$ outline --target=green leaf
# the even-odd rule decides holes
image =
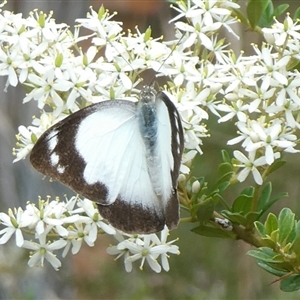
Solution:
[[[260,215],[260,212],[251,212],[251,211],[245,215],[246,221],[247,219],[246,226],[252,224],[256,221],[257,221]]]
[[[257,221],[254,223],[256,229],[261,237],[264,237],[266,235],[266,231],[265,227],[261,222]]]
[[[222,193],[230,186],[230,182],[228,181],[224,181],[226,182],[222,182],[218,187],[219,192]]]
[[[300,7],[298,7],[295,12],[293,18],[295,20],[299,19],[300,17]]]
[[[274,6],[272,2],[273,1],[268,1],[268,3],[266,7],[263,15],[266,15],[267,20],[268,19],[272,19],[274,14]]]
[[[240,195],[240,196],[236,198],[232,206],[232,212],[241,212],[244,214],[245,214],[251,211],[253,197],[252,196],[244,195]]]
[[[279,238],[279,242],[282,244],[283,243],[288,243],[289,239],[289,235],[295,230],[295,215],[289,208],[285,208],[281,210],[281,211],[278,218]]]
[[[300,250],[300,236],[297,236],[294,240],[292,246],[290,250],[298,254],[299,256]],[[298,259],[299,261],[300,259],[300,258]]]
[[[218,171],[218,175],[220,178],[224,177],[224,175],[228,176],[228,174],[233,173],[233,169],[231,163],[225,162],[219,165]]]
[[[280,289],[285,292],[293,292],[300,289],[300,275],[292,275],[288,277],[281,280],[280,285]]]
[[[247,9],[247,16],[250,23],[251,28],[254,30],[258,23],[264,11],[269,3],[269,1],[267,0],[251,0],[248,2]]]
[[[265,9],[264,10],[258,23],[259,27],[268,27],[273,23],[273,19],[274,7],[272,1],[270,1],[266,0],[269,2]]]
[[[278,242],[279,230],[278,228],[277,230],[276,230],[272,232],[270,237],[272,241],[273,241],[277,243]]]
[[[254,250],[250,250],[246,253],[249,255],[264,262],[273,262],[274,264],[274,259],[277,255],[278,254],[271,249],[272,248],[265,247],[261,247],[259,248]]]
[[[279,5],[276,9],[275,7],[274,13],[275,14],[273,14],[276,18],[280,16],[289,8],[289,4],[283,4]]]
[[[229,164],[231,163],[231,159],[227,151],[226,150],[222,150],[221,153],[223,162],[229,163]]]
[[[225,182],[230,182],[230,180],[232,176],[233,172],[232,170],[232,166],[228,163],[222,163],[219,165],[218,174],[219,178],[215,185],[213,186],[212,190],[219,190],[219,186],[220,186],[224,187],[221,185]]]
[[[242,215],[239,213],[232,213],[232,212],[227,210],[223,210],[222,213],[222,215],[226,216],[229,220],[233,222],[241,225],[246,226],[247,222],[246,218]]]
[[[275,267],[271,265],[273,264],[269,264],[259,260],[258,259],[257,263],[261,268],[270,273],[276,276],[279,276],[280,277],[285,275],[286,273],[287,272],[279,269],[273,268]]]
[[[270,199],[268,203],[265,203],[264,207],[261,208],[261,215],[262,215],[275,203],[285,197],[288,197],[288,193],[284,192],[282,193],[281,193]]]
[[[297,237],[300,236],[300,221],[297,221],[295,225],[295,232]]]
[[[267,238],[261,238],[261,246],[263,247],[267,247],[273,249],[275,249],[276,245],[276,244],[272,239],[265,237]]]
[[[253,196],[254,194],[254,187],[250,186],[246,188],[241,192],[241,194],[249,196]]]
[[[230,231],[222,230],[217,228],[201,225],[192,229],[191,230],[191,231],[199,235],[210,237],[225,238],[236,239],[236,236]]]
[[[263,209],[267,204],[269,202],[272,191],[272,185],[270,181],[263,189],[259,198],[258,203],[258,208],[259,210],[263,210]]]
[[[276,216],[272,213],[270,213],[267,218],[266,222],[265,223],[265,231],[267,235],[271,236],[272,232],[276,231],[278,228],[278,221]]]
[[[268,168],[268,172],[267,175],[268,175],[274,172],[280,168],[287,163],[285,162],[287,161],[279,160],[278,161],[274,161],[274,163]]]
[[[295,70],[295,69],[299,71],[299,65],[300,67],[299,60],[300,59],[293,58],[292,57],[286,66],[286,69],[289,70]]]
[[[215,203],[211,197],[209,200],[203,202],[198,206],[197,217],[201,225],[202,224],[206,224],[211,218],[215,208]]]

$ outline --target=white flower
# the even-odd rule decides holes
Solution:
[[[16,244],[18,247],[22,247],[24,240],[21,228],[27,227],[30,224],[31,220],[24,214],[22,209],[20,207],[17,209],[15,209],[15,214],[10,208],[7,214],[1,212],[0,215],[0,224],[7,227],[0,231],[0,235],[2,235],[0,239],[0,244],[5,244],[11,237],[15,232],[16,236]]]
[[[268,47],[264,46],[261,51],[258,47],[253,47],[258,56],[259,60],[259,65],[252,68],[252,71],[263,76],[261,76],[262,84],[266,86],[267,89],[269,86],[288,85],[287,72],[287,66],[291,58],[290,56],[284,56],[281,58],[279,58],[277,53],[273,54],[272,51],[272,47]]]
[[[96,45],[102,45],[106,44],[110,37],[114,36],[115,38],[122,30],[122,22],[111,21],[110,19],[114,17],[116,14],[109,15],[107,11],[103,7],[99,9],[99,13],[95,11],[91,8],[91,12],[87,14],[87,18],[81,18],[75,20],[79,23],[84,27],[89,29],[97,33],[98,38],[94,38],[93,41]],[[101,13],[101,18],[100,16]]]
[[[172,8],[179,14],[172,19],[168,22],[170,23],[182,18],[182,17],[186,17],[188,18],[192,17],[196,14],[198,14],[197,10],[196,12],[197,6],[191,1],[179,1],[177,6],[172,6]]]
[[[252,128],[255,133],[256,133],[260,140],[256,142],[248,144],[245,149],[249,152],[255,151],[260,148],[265,148],[265,153],[266,163],[270,165],[274,162],[275,157],[274,148],[284,149],[289,148],[293,148],[297,144],[294,142],[286,139],[281,135],[284,130],[280,124],[276,123],[267,128],[264,127],[257,123],[253,123]]]
[[[140,265],[140,269],[143,270],[143,267],[146,260],[147,262],[151,268],[153,270],[157,273],[161,273],[161,267],[157,261],[156,257],[158,257],[157,253],[153,251],[153,248],[155,244],[153,243],[150,235],[145,235],[142,239],[138,238],[132,241],[131,240],[127,240],[123,242],[124,246],[125,247],[133,254],[129,256],[125,259],[126,264],[127,263],[131,263],[138,260],[141,260]]]
[[[38,139],[41,135],[55,123],[65,118],[67,116],[62,113],[58,116],[56,116],[50,113],[42,112],[39,118],[34,118],[31,125],[26,128],[26,127],[22,125],[18,127],[19,133],[17,136],[17,141],[18,139],[17,146],[18,148],[13,148],[13,155],[17,157],[12,161],[15,162],[25,158],[31,151],[34,145],[34,140]]]
[[[25,103],[32,99],[33,99],[38,101],[38,106],[40,109],[44,107],[49,96],[58,109],[59,113],[63,110],[64,106],[64,102],[58,92],[65,92],[69,90],[72,86],[71,82],[64,80],[60,78],[55,78],[55,74],[53,68],[44,74],[40,77],[35,74],[28,74],[28,80],[33,88],[31,92],[24,98],[23,102]]]
[[[227,114],[222,117],[218,120],[219,123],[226,122],[231,119],[235,116],[237,116],[238,120],[244,122],[246,121],[247,117],[245,113],[243,112],[248,110],[248,104],[246,104],[242,101],[240,100],[235,101],[237,102],[231,102],[231,105],[224,104],[220,104],[217,106],[218,110],[225,112],[227,112]]]
[[[38,209],[34,207],[33,208],[28,205],[26,209],[31,208],[31,213],[29,214],[32,218],[32,211],[35,216],[34,220],[36,217],[35,230],[39,236],[45,231],[49,232],[54,226],[60,234],[60,235],[65,236],[68,234],[65,228],[62,227],[63,222],[60,218],[65,211],[65,208],[60,205],[64,205],[55,200],[50,202],[48,198],[47,202],[41,199],[39,201],[39,207]]]
[[[47,233],[45,232],[38,236],[39,240],[39,243],[34,242],[30,241],[24,241],[24,243],[21,247],[28,249],[33,250],[33,252],[29,259],[28,264],[30,267],[37,266],[44,266],[44,261],[47,260],[53,267],[56,271],[61,265],[61,264],[60,260],[56,258],[56,257],[53,253],[53,251],[63,248],[67,243],[67,241],[60,239],[53,242],[47,241],[46,240]]]
[[[161,272],[161,266],[157,260],[160,255],[161,259],[162,266],[165,271],[169,271],[168,253],[175,254],[179,254],[178,246],[172,245],[176,240],[171,241],[167,243],[167,236],[169,235],[169,231],[166,225],[161,234],[160,240],[156,234],[132,236],[126,239],[119,234],[115,235],[119,243],[117,246],[112,246],[107,249],[107,252],[112,255],[117,255],[117,259],[124,256],[125,269],[129,273],[132,269],[132,263],[136,261],[140,260],[140,269],[142,270],[146,261],[148,263],[151,269],[158,273]]]
[[[258,142],[259,140],[258,134],[253,130],[253,128],[254,124],[258,123],[258,125],[263,124],[265,119],[266,118],[261,118],[259,121],[247,119],[247,122],[243,122],[241,121],[237,122],[236,126],[237,126],[239,130],[238,132],[239,136],[228,141],[227,144],[229,145],[233,145],[243,141],[242,146],[242,147],[246,147],[254,142]]]
[[[19,126],[18,131],[19,129],[19,135],[18,133],[17,138],[19,141],[16,145],[20,147],[18,148],[13,148],[13,155],[17,157],[12,161],[15,162],[25,158],[31,151],[34,145],[34,144],[32,140],[32,136],[33,132],[32,133],[32,128],[28,127],[27,129],[25,126]]]
[[[182,159],[180,168],[180,172],[184,174],[189,174],[191,165],[193,160],[197,153],[197,151],[195,150],[189,150],[188,152],[184,152],[182,156]]]
[[[178,239],[173,240],[169,242],[167,242],[167,238],[169,235],[169,231],[166,225],[163,230],[161,232],[161,238],[159,239],[157,235],[151,235],[153,242],[157,245],[153,247],[152,252],[152,253],[156,253],[157,255],[161,257],[161,263],[164,270],[167,271],[170,269],[168,260],[169,256],[167,253],[170,253],[178,255],[180,254],[178,246],[174,245],[172,245],[174,242],[178,240]]]
[[[177,28],[187,33],[189,37],[185,40],[184,45],[185,48],[191,47],[191,46],[199,41],[203,46],[209,50],[213,50],[213,44],[211,40],[206,34],[207,32],[214,31],[218,30],[221,26],[221,23],[213,23],[213,24],[209,26],[205,26],[205,25],[201,27],[202,24],[197,24],[195,27],[185,23],[181,22],[178,22],[175,24]]]
[[[32,43],[28,40],[24,47],[24,40],[21,44],[20,42],[20,47],[22,51],[22,56],[20,56],[18,65],[19,71],[19,80],[22,84],[23,83],[27,80],[29,72],[33,70],[40,74],[44,74],[42,73],[46,71],[44,67],[40,62],[38,58],[47,49],[48,45],[48,43],[44,42],[39,45],[34,49],[30,48],[32,47]]]
[[[124,263],[126,272],[131,272],[132,270],[132,263],[126,259],[129,257],[130,253],[128,249],[126,247],[123,242],[125,240],[123,235],[122,235],[118,230],[114,236],[118,241],[120,243],[117,245],[112,245],[107,248],[107,253],[111,255],[116,255],[115,261],[123,256],[124,256]]]
[[[16,71],[17,66],[19,58],[19,53],[18,55],[17,49],[12,50],[12,52],[10,52],[6,50],[6,52],[2,49],[0,47],[0,76],[7,75],[8,77],[5,87],[7,88],[10,84],[11,85],[15,87],[18,83],[18,77]]]
[[[242,87],[245,86],[248,88],[254,86],[256,86],[257,82],[254,77],[255,74],[252,69],[258,59],[257,57],[244,57],[242,52],[237,58],[234,54],[228,55],[226,64],[221,66],[221,72],[226,75],[226,79],[225,84],[227,84],[225,91],[225,98],[227,93],[233,92],[237,94],[238,96],[236,100],[240,99],[239,92]]]
[[[97,235],[95,232],[95,227],[92,227],[90,223],[86,224],[84,224],[80,222],[75,222],[74,224],[69,226],[68,231],[68,240],[66,243],[66,247],[63,252],[62,256],[65,257],[67,254],[71,246],[72,246],[72,254],[74,254],[78,253],[84,241],[88,246],[93,247],[95,241],[97,237]]]
[[[68,35],[67,36],[66,32],[68,28],[66,24],[62,23],[63,24],[56,24],[54,18],[53,20],[51,11],[48,16],[42,12],[35,10],[33,14],[32,12],[26,21],[26,25],[31,29],[30,35],[37,38],[36,42],[39,43],[46,41],[49,43],[60,44],[54,42],[61,42],[62,44],[71,42],[67,39]]]
[[[277,46],[283,46],[284,43],[288,41],[289,36],[290,36],[294,39],[300,40],[300,25],[298,21],[298,20],[294,23],[292,19],[288,14],[285,19],[284,23],[280,23],[277,19],[273,19],[276,21],[275,22],[272,26],[272,28],[263,28],[262,30],[266,39],[270,44],[274,44]]]
[[[277,95],[276,100],[276,104],[279,106],[284,106],[286,101],[289,99],[294,103],[299,106],[300,106],[299,88],[300,84],[300,73],[295,73],[297,74],[290,74],[289,79],[287,84],[280,84],[280,90]]]
[[[264,156],[255,159],[256,153],[256,151],[249,152],[249,157],[247,157],[241,152],[236,150],[233,153],[235,157],[240,163],[238,164],[234,164],[235,167],[243,168],[244,169],[238,173],[237,179],[241,182],[242,182],[247,178],[251,171],[256,184],[262,185],[263,181],[263,179],[260,173],[257,168],[261,166],[266,165],[266,160]]]
[[[238,91],[237,97],[241,98],[247,103],[249,103],[248,107],[248,111],[251,113],[256,112],[260,112],[264,110],[268,109],[267,105],[274,95],[276,91],[276,88],[270,88],[270,89],[263,85],[259,87],[259,83],[257,81],[255,88],[254,86],[255,91],[251,90],[248,88],[240,88]]]
[[[112,235],[116,235],[116,230],[110,225],[105,223],[98,210],[93,202],[85,198],[85,199],[79,201],[77,205],[82,208],[85,213],[90,217],[92,223],[91,224],[92,227],[90,231],[97,235],[97,228],[101,229],[108,234]]]

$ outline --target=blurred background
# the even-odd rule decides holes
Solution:
[[[278,283],[270,284],[275,278],[260,269],[246,253],[251,247],[242,242],[213,239],[198,236],[190,232],[191,225],[183,224],[170,236],[174,238],[179,237],[178,243],[181,252],[179,256],[170,258],[171,271],[157,274],[145,267],[143,273],[137,268],[131,273],[126,273],[122,261],[115,262],[112,257],[106,254],[106,247],[113,242],[109,237],[100,237],[93,248],[86,247],[75,256],[70,255],[62,261],[63,266],[59,272],[54,271],[46,262],[45,268],[31,268],[27,267],[28,251],[17,248],[10,243],[0,247],[0,299],[262,299],[300,299],[300,293],[287,294],[280,291]],[[20,124],[29,125],[36,108],[30,103],[23,105],[22,100],[25,95],[23,88],[9,88],[7,92],[0,92],[0,210],[6,212],[9,207],[25,206],[28,200],[35,202],[39,196],[73,194],[70,190],[65,189],[59,184],[51,184],[32,168],[28,160],[12,164],[12,149],[15,145],[17,129]],[[153,36],[157,37],[163,34],[167,40],[173,36],[173,26],[167,23],[173,13],[167,2],[158,0],[118,0],[102,1],[72,0],[50,1],[11,0],[4,8],[27,16],[29,12],[36,8],[45,12],[54,11],[53,17],[59,22],[63,22],[73,26],[75,18],[85,17],[91,5],[97,10],[102,4],[111,11],[119,11],[115,19],[124,22],[124,30],[129,29],[133,30],[137,24],[142,33],[150,25],[153,30]],[[204,140],[203,155],[197,159],[197,175],[207,177],[208,181],[214,181],[213,176],[221,159],[220,151],[228,137],[234,135],[235,129],[229,125],[218,126],[212,117],[208,126],[212,137]],[[289,162],[277,176],[272,178],[274,183],[274,193],[288,190],[290,197],[281,201],[277,206],[278,211],[285,206],[289,207],[300,217],[298,201],[300,197],[299,182],[300,176],[298,155],[286,156]],[[250,43],[259,43],[258,37],[241,27],[234,30],[240,35],[241,42],[228,37],[237,54],[243,48],[247,54],[251,52]],[[290,12],[299,5],[298,1],[284,1],[290,4]],[[6,78],[1,78],[1,90],[4,89]],[[283,1],[274,1],[276,7]],[[246,1],[238,1],[243,6]],[[233,149],[227,149],[231,154]],[[233,197],[229,193],[228,198]]]

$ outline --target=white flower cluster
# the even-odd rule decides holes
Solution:
[[[144,262],[147,261],[152,270],[158,273],[162,271],[162,266],[165,271],[169,271],[168,253],[175,254],[179,255],[180,253],[177,245],[171,245],[177,240],[173,240],[167,243],[167,238],[169,234],[168,228],[166,226],[161,232],[161,236],[160,240],[156,234],[142,235],[132,236],[124,240],[124,235],[118,234],[115,235],[115,238],[119,241],[118,245],[109,247],[107,250],[108,253],[112,255],[117,255],[116,260],[123,256],[124,258],[125,268],[127,272],[131,272],[132,268],[132,262],[139,260],[141,260],[140,267],[141,271],[143,268]],[[158,262],[157,259],[160,255],[161,259],[161,266]]]
[[[54,200],[39,200],[38,207],[31,203],[28,203],[24,212],[20,207],[17,209],[9,209],[8,214],[0,212],[0,224],[5,227],[0,232],[0,245],[8,242],[13,235],[15,235],[15,241],[17,246],[31,250],[28,265],[32,267],[35,266],[43,266],[46,259],[56,270],[62,266],[54,251],[60,250],[62,257],[66,256],[70,250],[74,254],[78,253],[84,243],[92,247],[97,238],[98,234],[105,233],[110,235],[114,235],[119,242],[117,246],[110,246],[107,251],[112,255],[118,255],[117,259],[124,254],[124,259],[126,271],[130,272],[132,269],[132,262],[140,260],[143,267],[145,259],[155,272],[161,272],[161,267],[157,260],[161,255],[161,262],[164,270],[169,271],[168,257],[168,253],[179,254],[178,246],[172,245],[173,241],[167,242],[168,231],[167,226],[161,233],[161,240],[156,234],[144,235],[125,235],[115,229],[104,221],[100,215],[94,203],[86,199],[81,200],[77,197],[73,197],[64,201]],[[30,237],[35,241],[25,239],[23,235]]]
[[[222,45],[217,38],[218,30],[223,26],[231,31],[228,25],[236,21],[231,16],[230,8],[237,5],[229,1],[215,1],[210,3],[202,1],[183,1],[176,10],[180,12],[178,18],[185,16],[192,21],[193,26],[176,21],[175,26],[182,31],[174,41],[166,42],[151,38],[151,31],[123,34],[121,22],[112,21],[112,16],[102,7],[97,12],[92,9],[86,18],[77,20],[79,25],[72,34],[66,24],[56,24],[51,15],[35,11],[26,20],[19,14],[3,11],[1,15],[0,50],[0,75],[7,76],[6,86],[15,86],[19,83],[25,86],[28,93],[24,99],[24,103],[34,100],[41,111],[41,115],[34,118],[31,127],[20,126],[19,130],[15,161],[25,158],[41,134],[51,126],[71,113],[94,102],[118,98],[136,101],[140,91],[137,87],[143,71],[150,69],[170,78],[170,83],[163,89],[177,106],[182,116],[187,151],[184,155],[181,172],[189,174],[189,166],[197,151],[200,152],[201,138],[208,135],[207,130],[202,122],[209,117],[207,109],[216,114],[216,95],[221,91],[223,82],[218,69],[208,60],[214,56],[223,61]],[[120,243],[109,248],[108,253],[124,257],[126,270],[131,271],[133,261],[141,260],[140,268],[147,262],[155,272],[161,272],[161,266],[165,271],[169,271],[168,253],[179,254],[178,247],[167,241],[168,229],[163,229],[160,240],[156,234],[140,236],[127,236],[126,238],[103,221],[92,203],[73,198],[65,202],[53,201],[40,201],[38,209],[34,204],[28,204],[25,211],[20,208],[7,214],[1,213],[0,222],[5,228],[0,231],[0,244],[5,244],[15,232],[17,246],[33,250],[28,265],[43,265],[45,259],[49,261],[56,270],[61,264],[52,251],[61,249],[63,258],[70,249],[73,254],[78,252],[83,242],[92,247],[99,230],[115,236]],[[192,53],[189,48],[195,44],[204,48],[200,51],[209,50],[210,54],[206,61],[200,61],[197,53]],[[84,54],[78,44],[87,39],[91,45]],[[86,36],[79,36],[80,27],[88,28],[92,32]],[[22,232],[33,234],[35,242],[24,240]],[[157,262],[160,255],[161,265]]]
[[[202,122],[208,118],[207,108],[217,115],[215,98],[222,88],[218,70],[211,63],[207,63],[211,57],[215,56],[224,61],[221,43],[217,38],[218,30],[223,26],[229,29],[228,25],[236,21],[231,16],[230,6],[237,7],[235,3],[220,1],[205,4],[205,1],[187,1],[189,8],[185,8],[185,0],[176,9],[181,12],[178,17],[186,15],[194,24],[193,26],[178,21],[174,26],[182,31],[174,41],[166,42],[151,38],[150,28],[144,33],[124,34],[120,22],[113,21],[111,15],[102,7],[98,12],[91,10],[86,19],[76,19],[80,26],[76,27],[73,35],[66,24],[56,24],[52,18],[36,11],[26,19],[8,12],[2,13],[5,20],[0,39],[0,59],[1,75],[8,75],[7,85],[15,86],[20,81],[29,91],[23,102],[34,100],[42,111],[40,117],[35,117],[31,126],[20,126],[17,147],[14,151],[17,161],[26,157],[38,137],[49,127],[71,113],[94,102],[116,98],[136,101],[140,91],[137,87],[143,72],[148,69],[159,71],[158,76],[168,76],[171,80],[164,90],[176,105],[181,114],[185,133],[185,152],[181,172],[185,174],[189,173],[189,164],[196,154],[201,151],[202,138],[208,136],[208,131]],[[206,62],[199,61],[198,53],[193,54],[190,50],[192,45],[202,47],[211,53]],[[88,39],[91,45],[84,54],[78,46],[78,43]],[[86,36],[79,36],[79,27],[85,27],[92,32]]]
[[[240,55],[237,59],[233,54],[227,65],[231,82],[224,90],[224,102],[218,105],[218,110],[226,113],[218,122],[226,122],[236,117],[238,132],[238,136],[228,141],[229,146],[242,142],[242,146],[247,153],[246,155],[239,151],[234,151],[234,156],[238,160],[237,167],[243,168],[236,178],[240,181],[244,181],[251,171],[255,181],[259,185],[263,184],[262,169],[258,170],[258,167],[272,165],[276,159],[281,157],[282,152],[299,153],[296,148],[298,138],[296,134],[300,126],[299,112],[300,106],[300,74],[293,64],[299,61],[300,42],[300,24],[294,23],[288,14],[283,23],[275,22],[273,28],[262,28],[267,43],[263,44],[261,50],[254,44],[255,55],[248,57]]]
[[[299,72],[292,67],[300,60],[299,26],[288,15],[283,23],[276,21],[273,28],[263,30],[267,43],[260,48],[254,45],[255,55],[248,57],[242,54],[236,57],[218,35],[221,28],[236,36],[230,26],[237,21],[232,10],[240,7],[233,1],[180,0],[174,8],[178,14],[172,21],[176,30],[176,39],[168,42],[152,38],[150,28],[144,34],[137,30],[136,34],[124,33],[120,22],[113,21],[112,17],[102,6],[97,13],[93,8],[86,18],[76,20],[79,24],[72,34],[66,24],[56,24],[52,17],[35,11],[26,19],[19,14],[3,11],[0,15],[0,75],[7,76],[7,85],[15,86],[20,82],[29,91],[23,102],[35,100],[41,112],[40,116],[35,117],[31,126],[20,126],[15,161],[25,158],[41,134],[49,127],[69,114],[95,102],[116,98],[136,101],[139,94],[138,84],[143,72],[148,69],[159,72],[158,76],[166,76],[170,79],[163,90],[175,104],[181,116],[185,135],[185,150],[180,173],[189,174],[192,160],[197,152],[201,153],[202,138],[210,135],[204,123],[212,113],[218,117],[220,122],[235,121],[238,136],[228,140],[229,145],[241,144],[244,152],[234,151],[238,169],[237,180],[244,181],[251,172],[257,185],[263,183],[263,167],[273,164],[275,160],[280,158],[283,151],[298,152],[296,130],[300,127],[298,114],[300,106]],[[56,269],[61,265],[52,254],[53,249],[64,249],[64,254],[71,246],[73,254],[77,252],[83,240],[90,245],[94,243],[95,233],[99,228],[111,234],[113,229],[101,221],[95,222],[84,206],[84,201],[81,208],[87,215],[74,218],[73,208],[69,209],[69,202],[45,202],[41,210],[30,204],[23,213],[21,209],[1,215],[1,223],[7,227],[1,231],[1,243],[5,243],[15,231],[17,238],[17,245],[36,250],[30,261],[31,266],[47,258]],[[125,257],[126,270],[130,271],[133,260],[142,259],[141,268],[146,259],[154,271],[160,271],[161,267],[156,260],[161,255],[163,269],[168,270],[167,253],[178,253],[178,248],[165,241],[167,231],[163,231],[160,241],[156,235],[132,237],[123,240],[118,237],[119,244],[110,248],[109,252]],[[23,242],[21,228],[32,225],[39,243]],[[48,237],[54,229],[60,238],[55,242],[49,242]],[[91,46],[84,53],[79,46],[81,41],[90,42]],[[26,215],[31,211],[32,216],[43,214],[35,223]],[[80,37],[80,27],[88,29],[92,33]],[[66,229],[67,222],[73,221],[72,230]]]

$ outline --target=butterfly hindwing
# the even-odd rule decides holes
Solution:
[[[179,204],[177,196],[177,181],[183,148],[184,143],[183,138],[183,132],[179,115],[174,105],[164,93],[159,93],[156,97],[156,110],[158,122],[157,129],[158,134],[156,142],[157,144],[157,150],[160,155],[155,162],[155,178],[151,178],[147,181],[145,186],[152,185],[155,192],[149,199],[149,207],[151,202],[153,206],[159,204],[151,209],[141,210],[139,205],[125,206],[123,202],[119,199],[110,206],[104,206],[98,205],[101,214],[115,225],[118,224],[117,228],[123,226],[123,230],[129,233],[132,226],[131,222],[137,225],[138,228],[144,228],[142,233],[153,232],[162,230],[165,224],[171,229],[177,227],[179,219]],[[143,189],[137,194],[138,198],[137,203],[147,198],[147,189]],[[123,214],[128,216],[127,221],[126,230],[124,226],[125,219],[118,220],[118,215]],[[142,166],[147,168],[147,172],[149,172],[149,166]],[[145,148],[145,153],[143,153],[143,159],[147,152]],[[161,195],[156,195],[159,189]],[[135,151],[130,154],[136,155]],[[120,214],[115,212],[120,210]],[[130,189],[129,185],[126,189]],[[113,218],[116,221],[112,222]]]
[[[183,130],[181,122],[180,116],[173,102],[169,99],[165,93],[161,92],[162,93],[158,93],[157,98],[160,99],[167,109],[169,118],[167,120],[171,129],[171,143],[169,151],[172,153],[173,163],[170,170],[170,176],[172,183],[172,195],[170,201],[168,201],[166,205],[165,212],[166,223],[169,228],[173,228],[177,227],[179,219],[179,205],[177,193],[177,180],[179,175],[179,171],[181,163],[181,159],[184,147],[184,139]],[[158,120],[165,117],[158,114]],[[177,220],[175,217],[177,212]]]
[[[154,171],[157,175],[157,183],[153,183],[153,175],[149,175],[149,163],[146,158],[147,151],[139,130],[135,103],[124,100],[118,100],[106,101],[92,105],[73,114],[53,126],[42,135],[32,150],[30,159],[33,166],[39,171],[61,182],[87,198],[97,202],[100,213],[105,218],[115,227],[126,232],[146,233],[155,232],[163,229],[165,223],[170,229],[176,227],[179,218],[177,194],[176,187],[183,145],[183,133],[178,113],[174,105],[165,94],[159,93],[157,97],[158,132],[157,136],[159,153],[161,153],[160,164]],[[156,184],[163,193],[157,193]]]

